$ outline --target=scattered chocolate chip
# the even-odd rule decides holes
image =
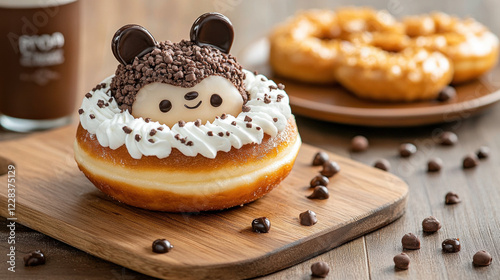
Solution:
[[[202,120],[198,119],[194,122],[194,124],[196,127],[200,127],[201,125],[201,121]]]
[[[432,216],[429,216],[422,221],[422,227],[424,232],[426,232],[431,233],[436,232],[441,228],[441,224],[439,220]]]
[[[270,220],[266,217],[259,217],[261,218],[257,218],[252,221],[252,229],[254,232],[263,233],[268,233],[270,229],[271,225]]]
[[[157,132],[157,130],[153,129],[151,129],[149,134],[150,136],[154,136]]]
[[[413,250],[420,249],[420,242],[419,238],[412,233],[408,233],[403,236],[402,241],[401,239],[403,249]]]
[[[312,276],[317,277],[325,278],[328,274],[330,270],[329,266],[327,263],[323,262],[316,262],[311,265],[311,270]]]
[[[282,83],[278,83],[278,89],[283,90],[285,89],[285,87]]]
[[[430,172],[437,172],[441,170],[442,169],[443,161],[439,158],[433,158],[429,160],[427,164],[427,171]]]
[[[461,200],[458,195],[458,194],[452,192],[448,192],[445,197],[445,204],[451,205],[452,204],[456,204],[461,202]]]
[[[315,212],[311,211],[312,210],[308,210],[300,214],[299,217],[300,224],[306,226],[311,226],[317,223],[317,218]]]
[[[410,143],[404,143],[399,146],[399,153],[401,157],[409,157],[417,152],[417,149],[415,145]]]
[[[242,108],[242,112],[249,112],[251,109],[249,106],[245,105],[243,105]]]
[[[247,122],[252,122],[252,118],[247,115],[246,117],[245,115],[244,121]]]
[[[252,128],[252,123],[246,123],[246,127],[248,128]]]
[[[89,92],[85,94],[85,97],[88,99],[90,99],[92,96],[93,95]]]
[[[374,167],[385,171],[389,171],[389,170],[391,166],[389,161],[385,159],[379,159],[374,163]]]
[[[329,182],[329,179],[325,176],[321,175],[317,175],[311,180],[310,185],[311,188],[321,185],[324,186],[327,186]]]
[[[476,167],[479,163],[479,160],[475,153],[474,155],[473,153],[466,155],[463,160],[463,164],[462,165],[464,169],[468,169]]]
[[[122,129],[126,134],[130,134],[133,130],[131,128],[127,126],[123,126]]]
[[[227,115],[224,113],[223,113],[220,118],[223,120],[226,119]]]
[[[35,266],[42,265],[46,263],[46,258],[44,253],[40,250],[35,250],[24,256],[23,258],[25,266]]]
[[[186,144],[186,146],[193,146],[194,144],[194,142],[192,141],[188,141]]]
[[[307,198],[312,199],[324,200],[329,198],[329,193],[328,189],[324,186],[322,185],[320,185],[315,187],[313,192],[311,195],[307,196]]]
[[[337,162],[333,161],[328,161],[323,164],[323,168],[320,172],[320,174],[327,177],[331,177],[340,172],[340,167]]]
[[[452,253],[459,252],[461,248],[461,245],[459,241],[459,238],[454,238],[450,239],[447,239],[442,242],[442,248],[443,252],[448,253]]]
[[[213,132],[212,131],[208,131],[207,134],[209,136],[213,136]]]
[[[368,149],[369,145],[368,139],[364,136],[359,135],[354,137],[353,137],[351,141],[351,150],[354,152],[360,152],[364,151]]]
[[[267,96],[265,96],[264,98],[264,102],[265,104],[269,104],[273,101]]]
[[[146,118],[145,121],[147,123],[151,122],[151,118]]]
[[[218,136],[223,137],[224,135],[224,133],[223,132],[220,132],[219,131]]]
[[[458,137],[455,133],[448,131],[446,131],[442,133],[441,134],[439,137],[439,142],[441,145],[450,146],[455,145],[458,141]]]
[[[258,127],[257,125],[256,130],[261,130],[261,127]]]
[[[236,121],[232,121],[231,124],[231,125],[236,126],[237,125]]]
[[[172,250],[173,248],[173,247],[170,242],[165,239],[156,239],[152,244],[152,251],[156,253],[166,253]]]
[[[178,122],[178,126],[180,127],[184,127],[186,123],[185,121],[181,120],[179,121]]]
[[[148,142],[153,143],[155,143],[154,139],[148,139]]]
[[[89,117],[91,119],[95,119],[95,115],[94,114],[90,114]]]
[[[164,130],[164,127],[158,127],[157,130],[162,131]]]
[[[180,140],[181,139],[180,134],[176,134],[175,136],[174,134],[174,138],[177,140]]]
[[[480,159],[485,159],[489,157],[490,152],[490,148],[486,146],[481,146],[476,153],[477,157]]]
[[[437,100],[441,102],[445,102],[450,100],[456,97],[456,89],[450,86],[446,86],[440,91],[438,95]]]
[[[138,143],[142,138],[141,135],[137,134],[135,135],[135,139]]]
[[[314,166],[320,166],[326,163],[329,159],[329,158],[328,154],[322,151],[320,151],[315,154],[312,164]]]
[[[488,252],[484,250],[479,250],[473,257],[473,264],[476,266],[486,266],[490,265],[492,261],[492,257],[491,256]]]
[[[81,107],[78,111],[78,112],[80,115],[84,113],[84,111]]]
[[[402,270],[406,270],[409,268],[410,260],[409,256],[405,253],[402,253],[395,256],[394,256],[393,260],[395,265],[395,268]]]

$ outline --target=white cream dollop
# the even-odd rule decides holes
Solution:
[[[232,147],[239,149],[244,145],[253,143],[260,144],[265,134],[275,137],[279,133],[285,129],[291,116],[288,96],[284,90],[278,88],[275,82],[262,75],[254,75],[251,71],[243,70],[246,76],[244,84],[250,96],[248,101],[245,105],[251,109],[247,112],[242,112],[235,116],[227,114],[198,126],[193,122],[188,122],[181,126],[177,123],[171,127],[157,122],[134,117],[127,111],[121,112],[115,100],[111,98],[109,88],[112,76],[102,81],[106,86],[91,92],[85,97],[80,108],[80,123],[90,134],[94,134],[101,146],[116,149],[124,145],[132,158],[139,159],[143,156],[155,156],[159,158],[169,157],[173,147],[186,156],[195,156],[200,154],[208,158],[215,158],[219,151],[228,152]]]

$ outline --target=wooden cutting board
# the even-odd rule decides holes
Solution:
[[[310,200],[305,197],[311,193],[308,183],[321,168],[311,166],[312,159],[318,148],[303,144],[295,165],[289,177],[277,188],[263,198],[245,206],[216,212],[176,214],[142,210],[113,201],[95,188],[78,169],[73,159],[72,147],[76,126],[69,126],[55,131],[33,134],[11,141],[1,142],[0,156],[12,160],[15,164],[16,208],[13,216],[7,210],[7,187],[2,187],[0,193],[0,214],[5,217],[17,217],[17,222],[39,231],[91,254],[148,275],[166,279],[225,279],[248,278],[271,273],[298,263],[390,223],[404,213],[407,199],[408,189],[405,183],[394,175],[333,154],[329,156],[340,164],[342,171],[331,179],[329,186],[330,198],[326,200]],[[167,254],[151,253],[151,242],[159,238],[167,238],[175,248]],[[251,220],[263,216],[269,217],[272,225],[269,233],[256,233],[251,230]],[[298,218],[300,213],[310,209],[317,214],[318,224],[309,227],[300,225]],[[1,175],[0,181],[7,182],[7,175]]]

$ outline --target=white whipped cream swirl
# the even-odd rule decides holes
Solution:
[[[218,151],[228,152],[233,147],[238,149],[247,144],[253,143],[260,144],[265,133],[273,137],[286,128],[291,114],[288,97],[285,91],[278,88],[275,82],[262,75],[255,75],[251,72],[244,70],[246,77],[244,81],[245,87],[250,95],[247,105],[251,110],[247,112],[241,112],[238,116],[226,115],[224,119],[220,117],[211,122],[196,126],[194,122],[188,122],[182,127],[177,124],[171,127],[141,118],[135,118],[127,111],[121,112],[115,100],[110,95],[109,88],[112,76],[104,80],[105,87],[92,92],[84,98],[80,109],[80,122],[83,128],[96,137],[101,146],[116,149],[124,144],[132,158],[139,159],[143,156],[155,156],[159,158],[164,158],[169,156],[173,148],[177,149],[186,156],[194,156],[200,154],[208,158],[215,158]]]

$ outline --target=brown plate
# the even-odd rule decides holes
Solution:
[[[494,104],[500,100],[500,66],[476,80],[456,87],[457,97],[447,102],[439,102],[434,100],[409,103],[389,103],[375,102],[358,98],[339,85],[321,86],[302,83],[274,76],[268,64],[269,43],[267,39],[261,39],[246,47],[238,56],[239,62],[247,69],[257,71],[269,77],[275,81],[283,83],[290,98],[290,104],[294,113],[316,119],[347,124],[374,126],[412,126],[453,121],[469,117]]]

